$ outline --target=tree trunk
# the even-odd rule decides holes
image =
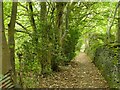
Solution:
[[[57,58],[62,56],[62,50],[63,52],[62,47],[62,40],[63,32],[62,28],[63,18],[63,14],[64,8],[66,3],[60,2],[56,2],[56,22],[55,20],[56,23],[54,27],[55,27],[55,36],[54,47],[55,51],[54,49],[54,55],[52,61],[52,67],[53,71],[59,71],[58,64],[59,66],[60,58]]]
[[[66,6],[65,19],[65,31],[64,29],[63,34],[61,39],[62,45],[64,41],[64,39],[65,39],[67,34],[69,30],[69,17],[70,11],[69,7],[70,9],[69,4],[71,3],[67,3]]]
[[[118,11],[118,23],[117,36],[117,42],[120,43],[120,1],[117,3],[119,4]]]
[[[3,13],[3,4],[4,3],[0,2],[0,38],[1,36],[0,40],[0,44],[1,42],[0,47],[2,52],[0,54],[1,54],[0,58],[1,56],[0,63],[1,64],[2,64],[0,67],[0,71],[1,69],[0,73],[4,74],[10,70],[11,69],[10,56],[9,49],[7,43],[7,41],[5,35],[4,26]]]
[[[15,44],[14,35],[15,29],[14,31],[15,27],[15,23],[17,14],[17,2],[13,2],[12,7],[11,17],[10,22],[8,25],[8,42],[10,53],[10,59],[12,67],[12,68],[15,78],[14,77],[15,81],[16,83],[16,78],[15,80],[16,76],[15,69]]]
[[[120,0],[118,3],[118,23],[117,36],[117,41],[119,45],[120,43]],[[118,73],[120,73],[120,50],[118,48]],[[120,75],[119,76],[120,78]]]
[[[63,19],[63,13],[65,5],[65,3],[61,2],[59,3],[58,1],[56,4],[57,11],[56,20],[57,31],[58,33],[58,38],[60,46],[62,47],[62,39],[61,41],[63,33],[62,27]]]
[[[30,21],[33,31],[33,45],[35,45],[34,48],[35,46],[35,51],[37,54],[38,41],[38,37],[36,25],[34,17],[33,12],[32,2],[29,2],[29,6],[30,16]]]
[[[42,56],[41,60],[42,74],[46,75],[44,74],[50,74],[52,72],[51,67],[51,52],[50,54],[51,47],[49,43],[50,43],[49,38],[49,31],[50,33],[49,27],[46,26],[48,26],[47,23],[47,17],[46,19],[47,14],[46,11],[47,13],[46,6],[46,2],[42,2],[40,3],[41,7],[40,17],[41,19],[41,23],[42,37],[42,42],[41,40],[42,46]]]

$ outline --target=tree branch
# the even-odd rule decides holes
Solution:
[[[15,32],[19,32],[27,34],[30,36],[31,36],[31,34],[25,31],[20,30],[22,31],[18,30],[15,29]]]
[[[28,31],[26,27],[25,27],[20,23],[16,21],[17,24],[27,31]]]
[[[19,5],[26,9],[28,12],[28,8],[20,3],[19,4]]]
[[[117,10],[119,6],[119,4],[117,4],[115,9],[113,18],[112,22],[108,28],[107,33],[109,39],[110,37],[110,31],[114,23],[115,18],[117,11]]]
[[[25,27],[20,23],[16,21],[17,24],[22,27],[25,31],[23,31],[15,30],[18,32],[22,32],[30,35],[28,36],[31,36],[31,34],[29,33],[27,28]]]

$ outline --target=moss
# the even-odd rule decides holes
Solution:
[[[110,45],[105,45],[101,46],[96,49],[94,57],[95,57],[93,63],[94,61],[94,63],[99,69],[102,73],[105,78],[108,82],[109,86],[112,88],[120,88],[120,78],[119,80],[120,76],[119,69],[120,65],[119,67],[120,53],[120,48],[118,44],[108,44]]]

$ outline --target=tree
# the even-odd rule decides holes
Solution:
[[[14,75],[15,76],[16,76],[15,69],[15,42],[14,38],[15,28],[15,24],[17,13],[17,3],[19,2],[14,2],[14,0],[13,1],[12,6],[12,10],[11,14],[10,23],[8,25],[8,42],[10,53],[10,59],[12,67],[12,68]]]
[[[2,21],[3,15],[3,7],[1,1],[0,3],[0,43],[1,47],[0,45],[0,51],[2,51],[2,34],[3,28],[2,24],[3,20]],[[0,52],[0,74],[2,74],[2,52]]]
[[[55,8],[56,6],[56,13],[53,14],[55,14],[55,18],[54,21],[55,19],[54,23],[55,21],[54,28],[54,44],[53,42],[54,54],[52,60],[52,70],[55,71],[59,71],[59,70],[58,66],[60,62],[63,58],[62,59],[63,55],[62,42],[61,38],[62,40],[63,32],[63,26],[64,28],[63,21],[63,15],[65,14],[63,14],[66,3],[64,2],[58,2],[54,3],[56,4]]]
[[[42,70],[42,74],[50,74],[52,72],[51,65],[51,57],[50,48],[51,48],[50,44],[49,35],[50,31],[47,22],[48,24],[47,19],[47,13],[46,2],[42,2],[40,3],[41,9],[40,13],[41,27],[42,35],[41,36],[42,40],[41,38],[42,48],[41,47],[42,51],[41,64],[42,68],[41,66]]]
[[[33,31],[32,37],[33,39],[33,43],[35,46],[34,45],[35,49],[36,53],[37,52],[37,48],[38,44],[37,46],[38,42],[38,38],[37,33],[36,23],[35,22],[33,9],[32,2],[29,2],[29,11],[30,21]]]
[[[117,36],[117,42],[120,43],[120,0],[118,3],[118,23]]]
[[[0,36],[2,36],[0,39],[3,39],[1,40],[0,41],[1,45],[0,43],[0,48],[2,48],[1,52],[2,50],[2,55],[0,61],[1,63],[2,61],[2,65],[1,66],[3,67],[0,67],[0,70],[3,70],[1,71],[3,75],[4,74],[6,73],[11,69],[10,56],[9,50],[7,42],[5,35],[4,27],[3,14],[3,4],[4,3],[0,2],[0,33],[1,35]]]
[[[119,45],[120,43],[120,0],[118,3],[118,23],[117,36],[117,41]],[[119,57],[118,62],[118,73],[120,73],[120,50],[118,50],[118,59]],[[119,77],[120,78],[120,74]],[[120,79],[118,80],[120,81]]]

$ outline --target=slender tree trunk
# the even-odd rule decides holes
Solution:
[[[39,38],[38,35],[37,29],[34,17],[34,13],[33,9],[32,2],[30,2],[28,3],[29,7],[29,17],[30,15],[29,19],[30,17],[30,22],[33,30],[32,37],[32,42],[34,49],[34,51],[32,52],[34,52],[36,56],[35,56],[38,61],[39,59],[39,52],[38,39]]]
[[[3,29],[2,24],[3,22],[2,20],[3,16],[2,18],[3,11],[2,13],[3,9],[2,2],[0,2],[0,51],[2,51],[2,29]],[[0,52],[0,76],[2,73],[2,52]]]
[[[119,5],[117,3],[114,13],[113,18],[111,23],[109,23],[110,25],[109,24],[106,32],[107,37],[106,38],[106,42],[104,43],[110,43],[111,41],[111,29],[114,23],[115,19],[115,18],[117,11]],[[110,21],[109,19],[108,21]],[[110,17],[109,18],[110,20]]]
[[[50,33],[49,27],[46,26],[48,26],[47,24],[47,20],[46,16],[47,18],[46,2],[42,2],[40,3],[41,7],[40,17],[41,19],[41,23],[42,37],[42,43],[41,41],[42,45],[42,55],[41,62],[42,70],[42,74],[46,75],[44,74],[50,74],[52,72],[51,67],[51,52],[50,54],[51,47],[49,43],[50,43],[49,38],[49,31]]]
[[[30,19],[31,25],[33,29],[34,32],[36,32],[36,26],[33,14],[33,11],[32,2],[29,2],[29,6],[30,14]]]
[[[3,13],[3,4],[4,3],[0,2],[0,36],[2,36],[0,39],[0,44],[1,42],[0,47],[2,50],[1,49],[2,53],[1,51],[2,55],[0,61],[1,63],[2,61],[1,65],[2,63],[2,68],[0,65],[0,70],[3,70],[1,71],[0,71],[3,75],[4,74],[7,72],[11,69],[10,56],[8,45],[7,46],[7,41],[5,35],[4,26]]]
[[[117,41],[120,46],[120,0],[118,3],[118,23],[117,36]],[[118,73],[120,74],[120,50],[118,48]],[[120,75],[119,76],[119,81],[120,79]]]
[[[17,14],[17,2],[13,2],[12,6],[12,10],[10,22],[8,25],[8,41],[10,53],[10,59],[12,67],[12,68],[15,78],[14,79],[16,83],[16,78],[15,80],[16,76],[15,69],[15,44],[14,35],[15,29],[14,31],[15,27],[15,23]]]
[[[58,35],[58,40],[61,47],[62,47],[62,39],[61,41],[63,33],[62,27],[63,19],[63,13],[65,5],[65,3],[61,2],[59,3],[58,1],[56,4],[57,12],[56,19],[56,23]]]
[[[120,0],[118,3],[119,7],[118,8],[118,23],[117,36],[117,42],[120,43]]]
[[[70,9],[69,11],[70,6],[69,8],[69,3],[67,3],[66,7],[65,20],[65,31],[64,29],[63,33],[61,40],[62,44],[66,36],[68,31],[69,31],[69,17]]]
[[[29,6],[30,16],[30,21],[33,31],[33,42],[36,48],[35,53],[37,51],[38,39],[38,37],[36,25],[34,17],[33,12],[32,2],[29,2]]]
[[[54,49],[54,55],[52,61],[52,67],[53,71],[59,71],[58,64],[59,66],[59,61],[61,60],[56,60],[61,58],[57,58],[62,56],[62,50],[63,52],[62,47],[62,39],[61,41],[63,34],[62,26],[63,22],[63,14],[64,8],[66,3],[60,2],[56,2],[56,19],[55,23],[56,23],[54,27],[55,27],[55,36],[54,47],[55,51]]]

